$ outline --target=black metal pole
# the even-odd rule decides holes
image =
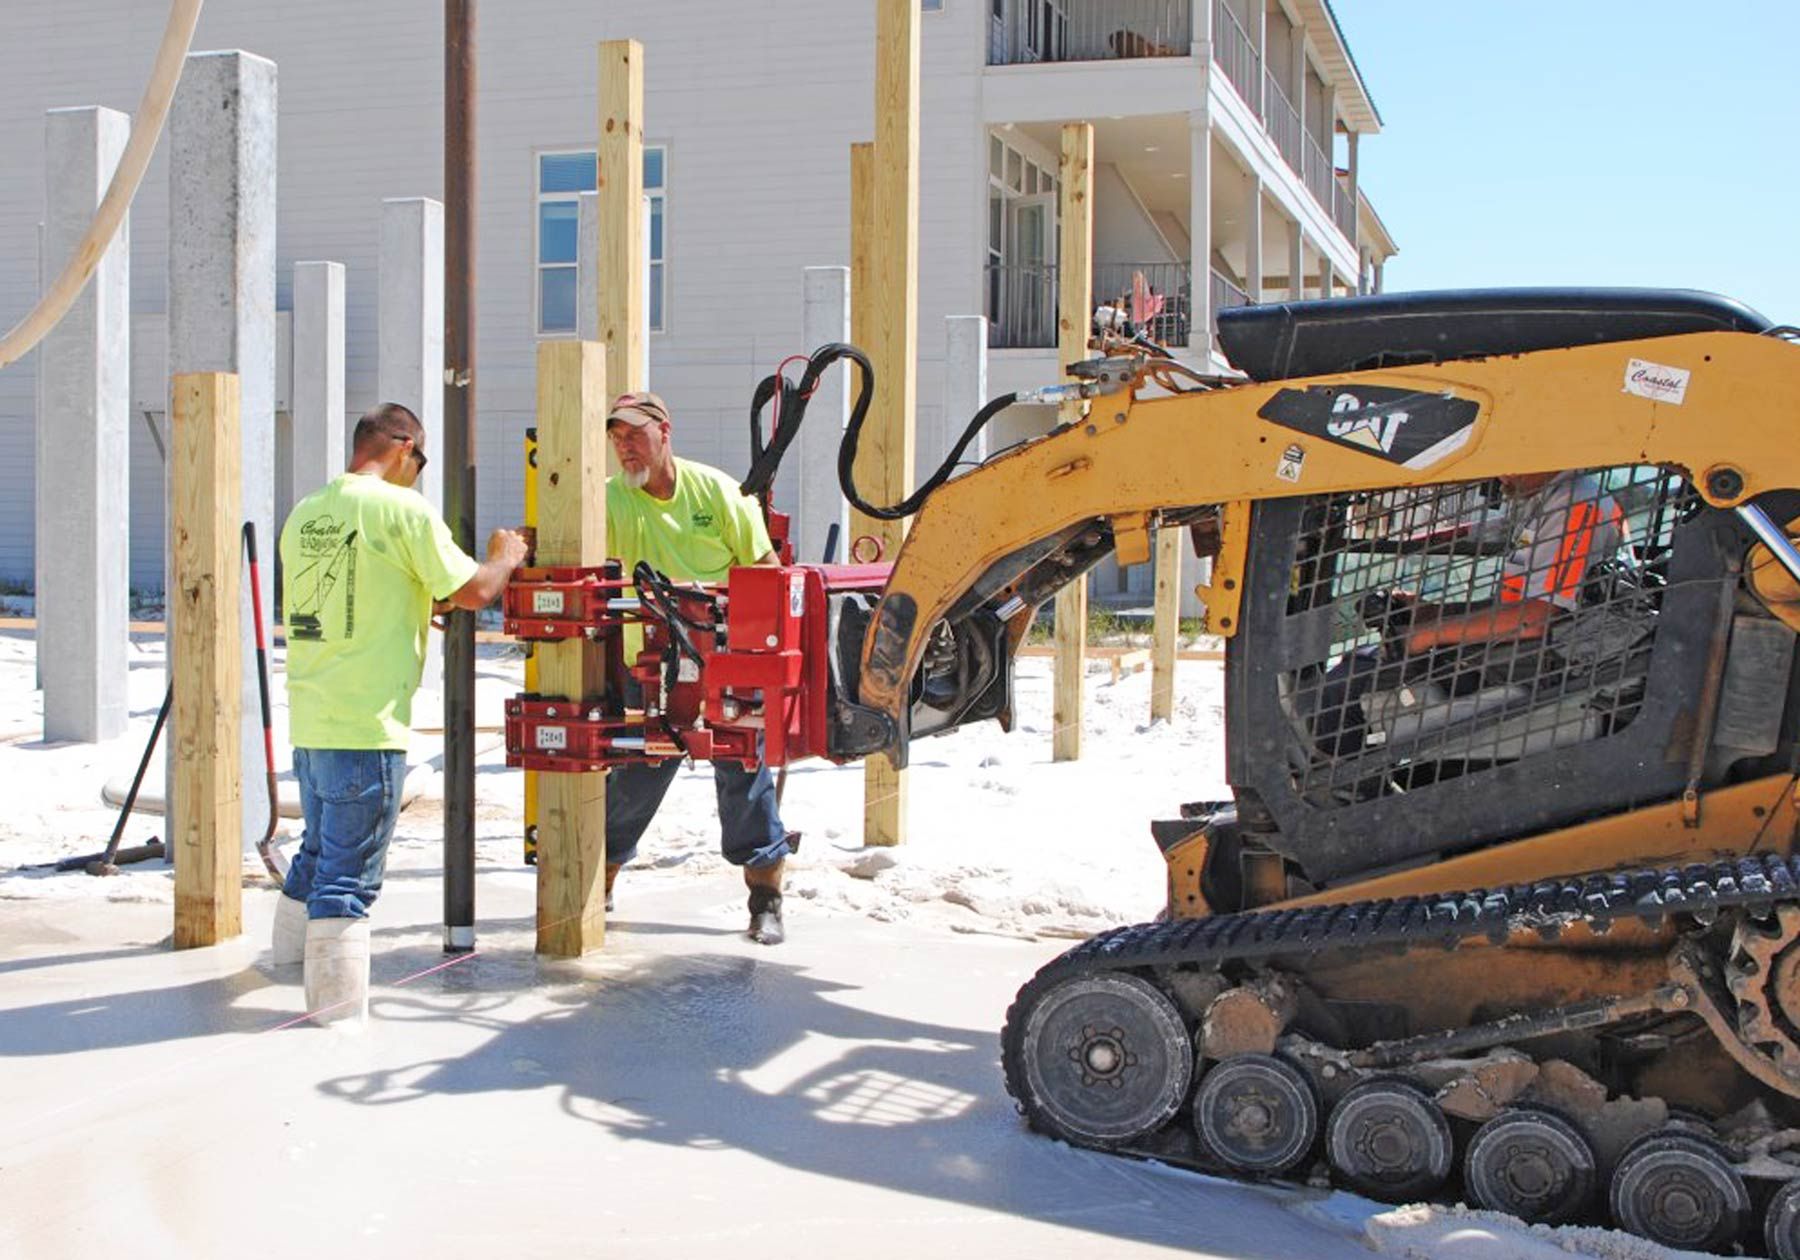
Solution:
[[[457,543],[472,554],[476,552],[475,272],[474,243],[475,196],[476,0],[445,0],[445,391],[444,402],[446,467],[443,474],[445,518]],[[475,946],[474,828],[475,646],[473,613],[454,609],[448,617],[445,650],[445,783],[444,914],[446,952],[467,952]]]

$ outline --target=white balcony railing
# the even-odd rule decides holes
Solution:
[[[1096,265],[1093,276],[1093,301],[1096,306],[1111,305],[1133,317],[1134,299],[1141,297],[1146,308],[1142,313],[1142,323],[1145,331],[1152,340],[1166,347],[1183,347],[1188,340],[1192,299],[1189,282],[1190,269],[1184,262]]]
[[[988,64],[1000,65],[1158,57],[1182,57],[1190,55],[1192,40],[1191,0],[1002,0],[1001,12],[990,19]]]
[[[1058,268],[1053,264],[1027,264],[989,263],[986,268],[984,281],[986,313],[990,324],[989,345],[994,349],[1039,348],[1053,347],[1057,344]]]
[[[1209,308],[1211,329],[1216,339],[1218,325],[1217,318],[1220,310],[1253,304],[1251,297],[1242,289],[1215,268],[1210,272],[1210,291],[1211,303]]]
[[[1263,114],[1261,95],[1262,77],[1261,58],[1253,42],[1226,0],[1214,0],[1214,22],[1213,41],[1214,59],[1243,100],[1260,119]]]
[[[1280,153],[1290,168],[1298,172],[1302,163],[1302,148],[1303,128],[1300,116],[1281,87],[1272,71],[1265,71],[1265,126]]]
[[[986,312],[990,322],[989,345],[993,349],[1051,348],[1057,345],[1059,305],[1058,268],[1055,264],[988,264],[985,273]],[[1102,264],[1093,271],[1092,295],[1094,306],[1111,305],[1131,314],[1134,297],[1141,298],[1146,306],[1144,324],[1150,338],[1168,347],[1186,345],[1193,303],[1187,264],[1174,262]]]

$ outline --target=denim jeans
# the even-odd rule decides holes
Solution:
[[[734,763],[714,762],[712,768],[721,828],[721,849],[726,860],[734,865],[761,867],[783,860],[790,851],[778,812],[773,778],[764,764],[749,772]],[[680,758],[654,765],[631,766],[610,771],[606,789],[607,864],[625,864],[635,857],[637,845],[681,768]]]
[[[332,750],[295,748],[294,767],[300,790],[305,836],[288,872],[283,894],[307,904],[309,919],[366,917],[381,889],[387,852],[400,807],[405,770],[405,752],[398,750]]]

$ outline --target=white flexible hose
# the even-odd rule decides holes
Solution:
[[[27,354],[58,323],[79,296],[118,231],[150,161],[164,125],[199,18],[203,0],[172,0],[170,15],[127,145],[105,194],[85,234],[59,276],[25,317],[0,339],[0,369]]]

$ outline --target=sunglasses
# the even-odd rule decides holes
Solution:
[[[428,458],[422,449],[415,445],[409,453],[416,462],[418,472],[422,473],[428,462]]]

